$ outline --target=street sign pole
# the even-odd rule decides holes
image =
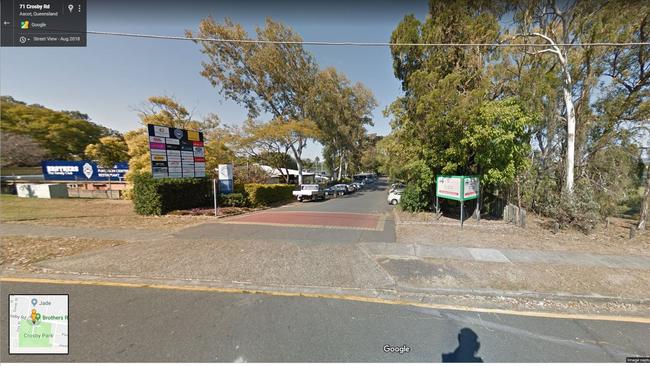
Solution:
[[[218,206],[217,201],[218,203],[217,196],[217,179],[213,179],[213,188],[214,206],[214,214],[216,218],[218,210]]]
[[[478,192],[476,204],[477,216],[477,223],[480,223],[480,214],[481,216],[480,209],[481,200],[480,185],[480,181],[478,181],[477,184],[477,192]]]
[[[436,207],[436,214],[439,214],[440,212],[439,203],[439,199],[437,194],[436,193],[436,198],[434,199],[436,199],[435,203]]]
[[[461,203],[460,217],[461,225],[461,229],[463,228],[464,218],[464,201],[460,201]]]

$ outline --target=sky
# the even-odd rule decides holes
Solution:
[[[140,127],[137,111],[151,95],[171,95],[193,112],[194,119],[200,119],[210,113],[216,113],[224,124],[240,125],[248,115],[244,107],[222,97],[200,73],[204,56],[197,45],[189,41],[143,39],[88,34],[87,48],[1,48],[0,53],[0,93],[28,103],[37,103],[56,110],[76,110],[89,115],[93,121],[122,132]],[[256,26],[262,26],[266,16],[285,23],[309,41],[338,41],[387,42],[393,30],[405,14],[414,14],[423,20],[427,11],[427,2],[410,0],[320,1],[116,1],[87,0],[87,14],[88,30],[183,36],[186,29],[196,30],[201,19],[209,15],[218,20],[228,17],[241,24],[253,35]],[[354,82],[360,81],[373,92],[379,105],[373,112],[374,126],[368,128],[369,132],[385,135],[390,132],[389,119],[383,116],[383,110],[401,94],[400,82],[394,77],[389,47],[306,46],[321,68],[333,66]],[[310,143],[303,157],[321,156],[321,146],[317,143]]]

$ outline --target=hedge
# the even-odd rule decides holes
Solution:
[[[159,179],[154,179],[149,172],[134,175],[133,186],[133,200],[136,213],[143,215],[162,215],[174,210],[204,207],[211,207],[213,203],[212,186],[211,181],[206,178],[185,178],[171,179],[167,178]]]
[[[218,194],[218,201],[219,206],[230,207],[242,207],[247,206],[247,201],[245,195],[242,193],[232,193],[228,194]]]
[[[260,184],[253,183],[249,184],[245,184],[244,187],[249,203],[254,207],[267,206],[271,204],[287,200],[292,197],[292,191],[295,190],[295,186],[287,184]]]

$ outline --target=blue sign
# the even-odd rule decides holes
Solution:
[[[218,179],[219,187],[219,193],[223,193],[225,194],[232,193],[234,188],[233,185],[233,181],[232,179],[228,179],[224,180],[220,179],[219,181]]]
[[[53,180],[60,181],[64,180],[75,181],[109,181],[109,176],[111,181],[122,181],[128,170],[128,163],[125,162],[119,163],[109,169],[98,166],[95,162],[87,160],[77,161],[47,161],[42,161],[42,167],[43,175],[45,180]]]

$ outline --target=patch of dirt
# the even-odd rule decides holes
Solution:
[[[121,229],[125,228],[136,229],[163,229],[174,230],[183,228],[206,222],[214,221],[215,218],[190,216],[143,216],[133,215],[123,216],[119,215],[118,216],[90,217],[57,218],[34,220],[15,222],[10,221],[6,223],[24,223],[54,226],[73,227],[100,228],[110,228]]]
[[[125,244],[127,241],[115,240],[106,240],[90,239],[70,237],[65,238],[51,237],[19,236],[1,236],[0,240],[2,243],[1,250],[0,265],[5,266],[16,266],[24,269],[29,268],[31,264],[39,262],[48,259],[74,255],[82,252]]]
[[[597,294],[606,296],[643,299],[650,296],[650,270],[619,269],[596,267],[584,267],[528,263],[524,264],[478,262],[455,260],[416,260],[386,259],[378,263],[399,283],[413,287],[432,288],[483,289],[552,293],[565,293],[587,295]]]
[[[397,242],[407,244],[423,244],[447,246],[455,246],[513,249],[554,250],[584,252],[602,254],[650,255],[650,230],[638,233],[634,239],[629,239],[629,227],[635,223],[631,220],[611,218],[608,227],[601,225],[588,235],[576,230],[566,229],[554,234],[551,229],[550,220],[528,213],[526,228],[522,228],[497,220],[482,220],[477,224],[474,219],[467,219],[461,231],[459,221],[446,217],[436,220],[432,213],[409,213],[396,209],[397,223],[396,232]]]

